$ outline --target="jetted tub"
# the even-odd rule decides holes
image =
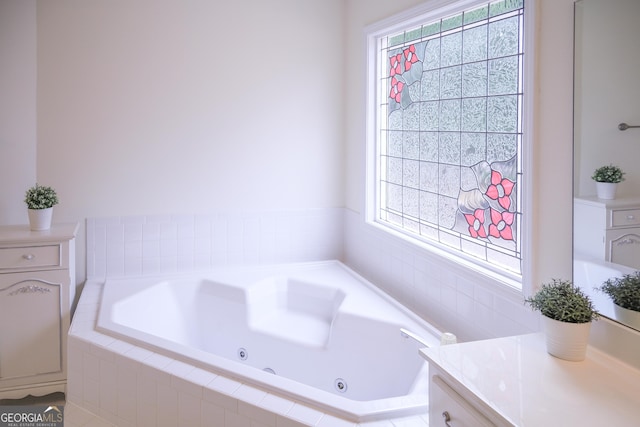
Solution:
[[[575,255],[573,265],[573,282],[584,290],[586,294],[590,296],[598,312],[603,315],[617,320],[617,317],[613,302],[610,297],[602,292],[594,290],[596,287],[600,287],[606,280],[626,275],[635,273],[636,269],[630,267],[601,260],[591,257],[580,255]]]
[[[167,277],[108,278],[104,286],[97,323],[99,331],[227,376],[347,419],[361,421],[399,417],[428,411],[428,367],[416,350],[423,346],[412,337],[419,337],[431,346],[439,344],[440,332],[416,316],[338,261],[323,262],[274,266],[221,268],[209,273]]]

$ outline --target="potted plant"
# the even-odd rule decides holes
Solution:
[[[562,359],[572,361],[580,361],[585,358],[591,322],[599,317],[589,296],[585,294],[583,290],[568,280],[553,279],[551,283],[545,284],[532,296],[525,299],[525,303],[530,305],[535,310],[540,311],[543,316],[543,325],[548,353]]]
[[[600,287],[596,287],[596,290],[600,291],[608,295],[614,303],[614,309],[617,319],[637,329],[640,329],[640,270],[632,274],[626,274],[621,277],[612,278],[605,281]]]
[[[614,199],[618,183],[623,182],[625,173],[619,167],[612,165],[608,165],[606,166],[601,166],[594,171],[592,178],[596,183],[597,197],[603,199]]]
[[[37,231],[46,230],[50,228],[51,223],[53,206],[58,204],[58,199],[57,194],[53,188],[46,186],[41,186],[36,183],[36,185],[28,189],[25,194],[25,202],[28,208],[30,226],[31,230]]]

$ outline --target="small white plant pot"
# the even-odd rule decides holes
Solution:
[[[583,323],[570,323],[558,321],[542,315],[547,349],[548,353],[558,358],[569,361],[581,361],[585,359],[591,325],[591,322]]]
[[[46,230],[50,229],[52,220],[53,207],[49,208],[43,209],[28,209],[30,228],[33,231],[39,231]]]
[[[597,198],[601,199],[611,200],[616,198],[617,183],[601,182],[596,182],[596,186]]]
[[[614,312],[618,321],[636,329],[640,330],[640,312],[624,308],[614,303]]]

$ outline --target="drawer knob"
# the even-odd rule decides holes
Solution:
[[[635,220],[635,216],[633,215],[627,215],[626,219],[629,221],[631,221]]]
[[[443,419],[445,424],[447,427],[451,427],[450,423],[451,419],[450,414],[447,412],[449,411],[444,411],[442,414]]]
[[[31,254],[24,254],[22,257],[26,260],[33,260],[35,257],[35,255]]]

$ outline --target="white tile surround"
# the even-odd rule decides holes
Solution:
[[[293,262],[326,259],[339,259],[441,329],[452,331],[463,341],[524,333],[538,330],[537,317],[510,292],[501,290],[489,279],[468,272],[421,249],[390,236],[364,223],[358,213],[344,209],[320,209],[294,212],[261,212],[204,216],[162,216],[91,219],[87,221],[87,283],[75,314],[69,341],[69,384],[67,398],[72,403],[90,411],[119,426],[210,425],[231,427],[350,426],[357,425],[238,382],[204,371],[93,331],[103,277],[178,272],[214,268],[218,265]],[[426,416],[362,424],[373,427],[427,427]]]

